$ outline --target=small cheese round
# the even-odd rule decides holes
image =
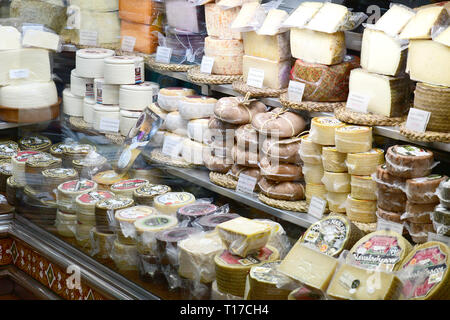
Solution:
[[[217,99],[211,97],[201,96],[197,96],[191,95],[193,96],[186,96],[182,98],[179,102],[179,108],[178,110],[182,118],[188,120],[206,118],[208,118],[214,114],[214,109]]]
[[[93,98],[94,96],[93,86],[94,84],[94,79],[92,78],[88,78],[80,77],[77,73],[75,68],[71,72],[70,90],[73,95],[84,97],[88,97]]]
[[[335,143],[337,151],[343,153],[353,153],[368,152],[372,147],[372,128],[363,126],[345,125],[347,126],[336,128],[335,131]]]
[[[335,129],[340,128],[346,125],[334,117],[316,117],[312,119],[311,124],[310,137],[311,141],[318,144],[327,146],[331,146],[335,145]]]
[[[145,77],[144,72],[144,61],[142,57],[134,56],[114,56],[112,57],[105,58],[104,63],[104,78],[105,84],[115,84],[120,85],[141,83]]]
[[[133,196],[133,192],[140,187],[149,184],[148,180],[142,179],[132,179],[128,180],[124,180],[114,183],[110,188],[113,193],[119,196],[124,196],[132,198]]]
[[[58,103],[58,96],[56,87],[53,81],[47,82],[28,82],[0,87],[0,105],[7,108],[28,109],[52,106]]]
[[[179,102],[184,96],[188,96],[195,95],[195,91],[192,89],[177,87],[166,87],[168,88],[163,88],[159,90],[158,97],[158,103],[160,107],[164,110],[169,112],[173,111],[177,111],[179,108]]]
[[[115,51],[101,48],[90,48],[88,49],[83,49],[77,50],[76,55],[76,71],[78,76],[88,78],[102,78],[104,75],[104,60],[105,58],[114,56],[114,52]]]
[[[162,195],[157,196],[154,200],[154,207],[161,213],[169,215],[175,215],[178,209],[186,205],[191,204],[195,202],[195,197],[193,194],[185,192],[169,192]]]
[[[67,88],[63,90],[63,113],[69,116],[81,117],[83,116],[84,96],[79,96],[75,95],[71,92],[70,88]]]

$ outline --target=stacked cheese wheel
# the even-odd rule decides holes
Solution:
[[[435,229],[438,234],[442,234],[447,236],[450,235],[450,182],[449,178],[445,178],[441,183],[437,191],[437,195],[440,201],[440,205],[436,206],[431,216]]]
[[[305,192],[303,184],[299,181],[303,179],[303,174],[299,155],[299,151],[301,140],[299,136],[305,128],[306,124],[304,119],[298,114],[280,108],[276,108],[270,112],[257,114],[252,121],[252,125],[261,137],[266,138],[261,147],[259,166],[262,178],[259,182],[258,186],[262,193],[270,198],[278,200],[296,201],[305,199]]]

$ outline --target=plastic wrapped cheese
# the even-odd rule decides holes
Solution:
[[[134,22],[140,24],[151,25],[156,20],[163,15],[163,5],[153,0],[119,0],[119,15],[122,21]]]
[[[343,153],[358,153],[367,152],[372,149],[372,128],[363,126],[346,125],[347,126],[336,128],[335,133],[335,143],[337,151]]]
[[[143,82],[145,78],[145,72],[144,61],[142,57],[134,56],[116,56],[112,57],[105,58],[104,63],[104,84],[113,84],[117,85],[124,84],[137,84]]]
[[[155,53],[158,45],[158,36],[153,32],[157,31],[161,31],[161,27],[157,26],[136,23],[124,20],[121,20],[121,30],[120,32],[122,40],[125,37],[131,37],[135,39],[134,51],[149,54]]]
[[[347,199],[346,210],[347,216],[353,221],[365,223],[373,223],[377,221],[376,211],[377,209],[377,201],[369,200],[363,200],[355,199],[349,195]]]
[[[121,109],[129,110],[134,111],[143,111],[147,107],[151,105],[153,101],[153,98],[157,93],[159,89],[159,84],[152,82],[146,82],[134,85],[121,85],[119,91],[119,99],[118,103]]]
[[[340,128],[345,126],[345,124],[341,122],[337,119],[333,117],[314,117],[311,122],[311,128],[309,136],[312,142],[322,145],[326,145],[331,146],[335,145],[335,129]]]
[[[434,165],[434,158],[432,152],[415,146],[407,145],[397,145],[389,148],[386,153],[386,168],[390,174],[398,177],[409,178],[423,177],[429,175]]]
[[[277,159],[280,161],[295,164],[300,164],[301,160],[299,151],[301,147],[301,138],[284,139],[280,140],[267,138],[264,141],[261,147],[261,152],[270,159]]]
[[[93,98],[94,96],[93,85],[94,87],[94,79],[90,78],[86,78],[78,76],[76,69],[72,69],[71,74],[70,87],[72,94],[79,96]]]
[[[311,135],[305,135],[301,137],[301,143],[299,151],[300,157],[304,163],[315,165],[323,164],[322,163],[322,146],[313,142],[310,136]]]
[[[231,25],[233,21],[237,16],[240,10],[240,7],[237,7],[226,10],[223,10],[220,6],[215,3],[209,3],[204,5],[205,11],[205,16],[207,32],[209,36],[215,37],[219,39],[232,39],[241,40],[241,32],[231,31]]]
[[[94,122],[94,109],[96,105],[96,103],[94,99],[89,98],[85,97],[83,101],[83,120],[89,124],[92,125]]]
[[[187,1],[181,0],[167,0],[165,4],[167,23],[172,27],[183,30],[193,33],[199,33],[205,31],[205,17],[204,10],[203,6],[195,6],[191,4]]]
[[[303,184],[299,182],[293,182],[289,181],[281,182],[272,181],[262,177],[258,183],[258,187],[260,188],[262,194],[272,199],[280,200],[293,201],[305,200],[305,188]]]
[[[337,148],[335,147],[323,147],[322,150],[322,162],[324,170],[326,171],[339,173],[340,172],[347,172],[347,167],[345,161],[346,163],[347,154],[345,153],[338,152]]]
[[[367,200],[377,200],[376,192],[377,188],[376,182],[373,180],[371,176],[363,176],[351,175],[351,196],[356,199]]]
[[[74,5],[79,7],[83,10],[102,11],[115,11],[119,10],[119,1],[117,0],[98,0],[94,1],[88,0],[71,0],[71,5]]]
[[[159,44],[172,49],[171,63],[180,64],[200,64],[204,53],[206,33],[192,33],[179,29],[178,29],[167,26],[164,28],[165,36],[161,33],[158,34],[158,40]]]
[[[347,193],[327,192],[326,195],[326,199],[328,203],[328,207],[331,212],[340,213],[346,213],[346,202],[349,194]]]
[[[285,32],[280,34],[270,36],[268,35],[260,35],[255,32],[244,32],[243,35],[243,39],[244,49],[245,55],[257,57],[266,59],[274,61],[282,61],[290,59],[291,55],[289,43],[290,39],[289,36],[289,32]]]
[[[215,106],[217,99],[211,97],[201,96],[184,96],[179,102],[179,112],[182,118],[188,120],[195,119],[208,118],[213,115]]]
[[[9,26],[0,26],[0,37],[2,38],[2,42],[0,45],[0,50],[13,50],[20,49],[21,47],[21,34],[15,27]]]
[[[376,148],[367,152],[357,153],[348,153],[346,163],[348,170],[349,174],[354,175],[370,175],[374,173],[379,165],[383,164],[384,160],[384,150]]]
[[[183,192],[170,192],[157,196],[154,200],[154,206],[160,213],[174,216],[178,209],[186,205],[191,204],[195,202],[195,197],[191,193]]]
[[[251,68],[260,69],[264,71],[264,75],[263,86],[269,88],[276,89],[280,89],[287,88],[289,81],[289,73],[291,68],[291,64],[290,60],[279,61],[275,61],[263,58],[256,57],[245,55],[243,57],[243,71],[244,81],[247,82],[248,76]]]
[[[198,142],[202,143],[204,142],[205,132],[208,128],[208,124],[209,120],[207,119],[196,119],[188,122],[187,127],[187,136],[191,139]]]
[[[324,175],[324,170],[322,165],[320,164],[314,164],[304,163],[302,167],[303,175],[304,173],[304,178],[306,183],[321,184],[322,184],[322,179]]]
[[[324,172],[323,179],[322,177],[322,182],[325,186],[327,191],[332,192],[337,192],[341,193],[345,192],[349,192],[351,191],[350,182],[350,175],[347,173]]]
[[[242,61],[244,53],[244,49],[242,40],[222,40],[214,38],[210,36],[205,39],[205,54],[206,56],[214,58],[214,63],[212,71],[212,74],[231,75],[238,75],[242,74],[243,70],[243,63]]]

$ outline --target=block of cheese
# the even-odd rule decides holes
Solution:
[[[450,17],[446,8],[442,6],[432,6],[430,7],[424,8],[418,11],[415,16],[411,19],[400,34],[399,37],[401,39],[431,39],[431,31],[434,26],[445,25],[447,20]]]
[[[335,272],[338,265],[337,259],[308,247],[304,244],[298,241],[290,251],[280,265],[278,269],[280,272],[308,286],[322,291],[326,290]]]
[[[328,2],[325,2],[323,6],[319,10],[312,18],[306,27],[309,29],[322,32],[330,33],[334,33],[340,30],[341,27],[346,23],[350,13],[347,7],[341,5]]]
[[[392,37],[383,32],[366,28],[364,31],[363,36],[361,54],[361,66],[368,71],[391,76],[396,76],[405,71],[407,56],[407,46],[399,40]]]
[[[369,97],[369,100],[367,109],[370,113],[382,115],[389,117],[397,117],[406,114],[409,109],[409,85],[410,83],[408,77],[393,77],[375,74],[360,68],[361,69],[353,69],[350,74],[349,91],[352,93],[364,95]]]
[[[151,25],[161,14],[163,8],[159,5],[159,3],[153,0],[119,0],[119,15],[123,22],[125,20],[129,22],[133,22],[141,24]]]
[[[4,107],[15,108],[22,108],[29,109],[39,107],[50,106],[56,104],[58,101],[57,89],[53,80],[48,82],[23,82],[16,85],[12,85],[0,87],[0,105]]]
[[[243,4],[239,13],[234,21],[232,22],[231,27],[232,31],[237,31],[246,32],[251,31],[260,26],[261,26],[266,16],[264,11],[259,2],[255,1],[256,2],[249,2]]]
[[[154,200],[154,206],[160,213],[168,215],[175,216],[178,209],[186,205],[191,204],[195,202],[195,197],[191,193],[183,192],[169,192],[162,195],[157,196]]]
[[[212,71],[213,74],[234,75],[238,75],[242,74],[242,58],[244,51],[243,42],[240,40],[222,40],[211,37],[205,37],[205,47],[204,51],[206,56],[214,58],[214,63]]]
[[[245,55],[243,57],[243,72],[244,80],[246,83],[250,67],[253,68],[264,70],[264,77],[263,86],[274,89],[282,89],[287,87],[289,83],[289,74],[291,66],[290,60],[280,61],[279,62],[261,58]]]
[[[291,53],[294,58],[301,59],[308,62],[329,65],[337,64],[342,62],[346,54],[345,39],[345,35],[343,32],[327,33],[304,29],[292,28],[290,34]]]
[[[216,228],[220,237],[230,252],[241,257],[245,257],[249,254],[256,252],[267,244],[269,240],[271,232],[271,227],[267,225],[259,223],[243,217],[241,217],[219,224]]]
[[[134,51],[150,54],[155,53],[158,45],[158,39],[157,35],[155,35],[154,31],[161,31],[161,27],[150,25],[144,24],[140,24],[123,20],[121,22],[121,29],[120,34],[122,38],[126,36],[128,37],[132,37],[136,39],[134,49]]]
[[[289,16],[283,24],[283,26],[301,28],[307,25],[323,5],[323,3],[317,2],[302,2],[298,8]]]
[[[398,277],[392,273],[377,271],[368,272],[367,270],[359,267],[348,264],[343,264],[337,271],[327,290],[327,295],[335,299],[356,300],[395,300],[399,298],[402,283]]]
[[[82,10],[80,16],[80,30],[97,31],[97,46],[112,45],[118,45],[120,42],[120,21],[118,11],[103,12],[95,11]],[[79,33],[74,41],[78,44],[80,42]]]
[[[445,29],[434,38],[432,39],[435,41],[449,47],[450,45],[450,26],[449,26]]]
[[[420,82],[418,82],[414,94],[414,108],[420,109],[431,113],[427,128],[429,131],[446,132],[450,132],[450,123],[448,120],[448,116],[450,109],[450,87],[445,87],[432,85]]]
[[[408,53],[407,68],[406,68],[409,73],[412,80],[419,81],[441,86],[450,87],[450,74],[448,71],[450,68],[450,47],[444,45],[435,41],[427,40],[411,40],[410,43]]]
[[[390,7],[390,9],[375,23],[375,27],[379,30],[381,30],[388,34],[392,36],[397,36],[401,32],[411,19],[415,16],[415,12],[411,9],[405,6],[395,4]]]
[[[15,28],[11,26],[0,26],[0,37],[2,40],[0,44],[0,50],[16,50],[21,48],[21,33]]]
[[[25,47],[34,47],[47,49],[55,51],[58,51],[60,47],[60,37],[56,34],[49,32],[37,30],[27,30],[23,36],[22,45]]]
[[[253,31],[243,33],[243,39],[244,49],[245,55],[268,59],[276,61],[280,61],[288,59],[291,57],[290,47],[289,43],[290,39],[289,32],[286,32],[271,36],[267,35],[260,35]]]
[[[355,68],[359,67],[360,61],[359,57],[346,55],[343,62],[341,63],[329,66],[316,63],[309,63],[300,59],[297,59],[291,71],[291,79],[305,84],[305,87],[303,95],[303,100],[310,101],[331,102],[346,101],[348,96],[350,71]]]
[[[71,0],[71,5],[74,5],[79,7],[83,10],[102,11],[115,11],[119,10],[119,1],[117,0],[94,0],[96,1],[88,0]]]
[[[424,244],[416,246],[404,260],[401,268],[405,273],[403,280],[402,297],[409,299],[422,300],[445,300],[449,299],[450,273],[449,267],[450,261],[450,250],[448,246],[441,242],[431,241]]]
[[[239,40],[242,38],[240,32],[234,31],[231,30],[231,25],[234,20],[238,15],[241,7],[235,7],[227,10],[223,10],[220,6],[215,3],[209,3],[204,5],[205,11],[205,18],[207,31],[208,35],[214,37],[225,40],[226,39],[232,39]]]
[[[287,11],[276,9],[272,9],[268,11],[267,16],[262,25],[257,31],[258,34],[263,35],[267,35],[272,36],[289,30],[281,27],[282,23],[287,19],[288,15]]]
[[[174,28],[184,30],[190,33],[202,33],[205,29],[205,17],[204,13],[203,6],[195,6],[187,1],[183,0],[166,0],[165,3],[166,16],[168,25]]]

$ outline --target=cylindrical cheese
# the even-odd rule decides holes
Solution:
[[[367,152],[371,150],[372,146],[372,128],[370,127],[347,125],[343,127],[336,128],[335,133],[335,143],[337,151],[343,153],[356,153]]]
[[[334,172],[338,173],[347,172],[347,167],[345,162],[346,162],[347,155],[346,153],[342,153],[337,151],[336,147],[323,147],[322,150],[322,163],[325,171]]]
[[[177,87],[169,87],[163,88],[158,92],[158,105],[164,110],[169,112],[173,111],[177,111],[179,108],[179,102],[184,96],[188,96],[195,95],[195,91],[192,89]]]
[[[136,125],[138,119],[141,114],[140,112],[133,112],[125,110],[120,110],[120,117],[119,130],[122,136],[128,136],[129,131]]]
[[[207,119],[196,119],[188,122],[187,127],[187,134],[189,138],[198,142],[202,143],[204,142],[204,138],[208,129],[208,124],[209,120]]]
[[[81,194],[97,190],[97,185],[94,181],[88,180],[72,180],[63,183],[58,186],[57,191],[57,199],[58,207],[61,211],[68,212],[76,212],[76,205],[75,201],[76,197]]]
[[[202,143],[190,140],[191,139],[186,138],[183,142],[182,147],[182,157],[186,162],[191,163],[198,165],[203,165],[203,155],[204,149],[207,146]]]
[[[349,195],[347,199],[347,203],[346,212],[350,220],[365,223],[373,223],[377,221],[376,211],[377,209],[377,202],[369,200],[359,200],[353,198]]]
[[[309,134],[301,137],[301,143],[299,152],[300,156],[304,163],[310,164],[313,165],[317,165],[322,164],[322,146],[313,142]]]
[[[377,183],[373,180],[371,176],[359,176],[351,175],[351,196],[356,199],[365,200],[377,200],[377,196],[376,194],[377,188]]]
[[[59,235],[70,238],[75,236],[76,222],[76,215],[74,214],[64,213],[59,210],[58,209],[56,217],[55,224],[55,225]]]
[[[143,82],[145,78],[144,72],[144,62],[142,57],[124,56],[115,56],[113,57],[109,57],[104,59],[104,80],[105,84],[114,84],[118,85],[123,84],[135,84]]]
[[[111,257],[115,264],[117,268],[121,271],[137,271],[138,259],[138,255],[137,246],[132,244],[122,244],[116,239],[114,242],[111,254]]]
[[[341,122],[337,119],[333,117],[316,117],[312,119],[311,123],[310,138],[312,142],[322,145],[329,146],[335,146],[335,129],[340,128],[345,126],[345,124]]]
[[[69,116],[82,117],[83,115],[84,97],[82,96],[77,96],[72,93],[70,89],[71,88],[67,88],[63,90],[63,113]]]
[[[58,101],[58,94],[54,81],[44,82],[31,82],[27,81],[16,84],[0,87],[0,105],[4,107],[23,109],[41,108],[55,105]],[[48,112],[45,109],[44,112]]]
[[[130,198],[133,198],[133,192],[140,187],[148,184],[148,180],[142,179],[131,179],[127,180],[123,180],[115,183],[110,188],[112,192],[118,196],[122,196]]]
[[[178,224],[178,220],[175,216],[159,215],[158,214],[140,218],[135,221],[134,224],[136,231],[138,243],[137,247],[139,252],[142,254],[153,255],[157,255],[156,240],[155,236],[158,232],[173,228]]]
[[[38,152],[40,151],[19,151],[16,155],[11,158],[12,168],[12,173],[17,183],[22,184],[26,184],[25,171],[25,169],[26,161],[30,158],[40,153]]]
[[[95,206],[97,202],[104,199],[108,199],[114,197],[113,193],[109,191],[103,191],[97,190],[99,191],[93,191],[81,194],[75,198],[75,203],[77,214],[81,214],[85,216],[91,216],[94,220],[95,224],[95,217],[94,219],[95,211]]]
[[[93,89],[94,79],[92,78],[88,78],[80,77],[77,73],[75,68],[71,72],[70,89],[72,93],[73,94],[78,96],[94,98],[94,93]]]
[[[109,126],[107,127],[102,127],[102,119],[108,119],[120,121],[120,110],[118,106],[113,106],[99,105],[97,104],[94,109],[94,120],[93,125],[94,129],[100,132],[108,132],[109,130]]]
[[[119,105],[121,109],[133,111],[142,111],[153,103],[153,98],[157,93],[159,89],[159,85],[153,82],[149,82],[145,82],[140,84],[132,85],[121,85],[119,92]]]
[[[433,203],[437,204],[439,201],[436,191],[442,181],[447,177],[436,174],[431,175],[426,177],[411,179],[406,180],[406,188],[405,192],[407,196],[409,202],[421,204],[429,204]]]
[[[174,133],[179,135],[186,136],[187,134],[187,127],[188,121],[182,118],[179,112],[178,111],[175,111],[168,113],[166,117],[165,124],[166,129]]]
[[[304,179],[307,184],[322,184],[322,179],[324,175],[323,165],[319,164],[317,165],[313,165],[306,163],[302,166],[302,170],[304,177]]]
[[[321,181],[325,186],[327,191],[331,192],[344,193],[348,193],[351,191],[350,182],[350,175],[346,173],[342,173],[324,172],[324,173],[323,177]]]
[[[119,242],[126,244],[136,244],[136,231],[134,226],[134,222],[138,219],[151,215],[156,215],[156,210],[148,206],[144,206],[140,205],[127,208],[116,211],[115,217],[117,224],[116,233],[118,237]]]
[[[305,193],[306,201],[309,203],[312,197],[318,197],[324,199],[326,199],[326,194],[327,192],[324,185],[322,184],[317,184],[307,183],[305,189]]]
[[[327,192],[326,197],[326,199],[328,203],[328,207],[331,212],[340,213],[345,213],[346,211],[346,205],[347,199],[349,195],[348,193]]]
[[[395,176],[405,178],[412,178],[428,176],[431,172],[434,165],[434,156],[432,152],[415,146],[407,145],[397,145],[389,148],[386,153],[386,167],[389,173]]]
[[[98,78],[94,80],[94,92],[95,100],[97,104],[112,105],[117,105],[119,102],[119,92],[120,86],[113,84],[106,84],[103,78]]]
[[[88,78],[103,78],[104,72],[104,60],[105,58],[114,56],[114,52],[115,51],[101,48],[91,48],[87,49],[81,49],[76,52],[76,71],[78,76]]]
[[[348,153],[346,163],[348,169],[348,173],[352,175],[370,175],[376,172],[379,165],[384,163],[384,150],[375,148],[368,152],[360,153]]]
[[[205,45],[204,52],[206,56],[214,58],[214,63],[212,71],[212,74],[227,75],[241,75],[243,72],[243,61],[244,49],[242,40],[223,40],[209,36],[205,38]]]
[[[214,109],[217,99],[211,97],[201,96],[184,96],[179,102],[179,112],[182,118],[188,120],[195,119],[208,118],[214,114]]]
[[[184,192],[169,192],[162,195],[157,196],[154,200],[154,206],[160,213],[170,215],[175,215],[178,209],[186,205],[191,204],[195,202],[195,196],[190,193]]]
[[[94,109],[96,105],[95,100],[91,98],[87,98],[87,96],[84,100],[83,105],[83,120],[89,124],[91,124],[92,125],[94,121]]]

